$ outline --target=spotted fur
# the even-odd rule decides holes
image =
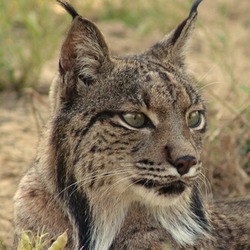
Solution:
[[[157,43],[143,53],[124,57],[114,57],[110,55],[108,47],[99,29],[90,21],[80,16],[72,6],[62,0],[57,1],[71,14],[73,21],[61,49],[58,74],[51,87],[51,118],[43,133],[35,163],[21,181],[15,197],[15,222],[17,236],[23,229],[37,232],[42,228],[53,237],[67,230],[70,239],[66,249],[103,250],[114,249],[161,249],[167,245],[176,249],[229,249],[217,247],[226,243],[229,235],[235,235],[235,239],[247,249],[250,245],[249,240],[240,240],[237,232],[233,233],[223,216],[229,212],[225,205],[209,205],[205,203],[200,187],[202,180],[202,163],[200,157],[203,138],[206,131],[206,107],[185,67],[185,55],[186,45],[193,30],[200,1],[195,1],[188,17],[174,30]],[[126,120],[126,114],[143,115],[143,124],[137,127]],[[188,121],[192,114],[198,114],[199,120],[191,126]],[[238,224],[244,229],[241,234],[245,235],[249,225],[249,219],[244,226],[241,219]],[[249,218],[249,201],[245,201],[244,208],[248,207],[248,212],[244,215]],[[217,238],[217,231],[222,233]],[[230,231],[225,233],[225,227]]]

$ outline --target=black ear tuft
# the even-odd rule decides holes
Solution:
[[[175,43],[179,37],[184,28],[187,24],[187,22],[195,16],[197,15],[197,9],[199,5],[202,1],[203,0],[195,0],[191,8],[189,15],[177,28],[175,32],[172,40],[172,44],[176,44]]]
[[[63,0],[56,0],[72,17],[73,19],[78,16],[79,16],[79,15],[75,9],[70,4]]]
[[[190,13],[188,18],[190,18],[193,14],[197,12],[197,9],[199,5],[202,1],[203,0],[195,0],[191,8]]]

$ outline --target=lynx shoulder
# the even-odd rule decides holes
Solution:
[[[112,57],[103,36],[94,23],[80,16],[72,6],[62,0],[57,0],[71,15],[73,20],[61,48],[58,75],[52,85],[50,97],[52,106],[51,117],[43,133],[36,158],[33,165],[22,179],[15,196],[15,227],[17,236],[23,230],[30,230],[35,233],[42,229],[52,237],[56,237],[67,229],[69,235],[68,250],[79,249],[89,250],[128,249],[138,250],[143,249],[250,249],[250,200],[206,203],[201,192],[202,174],[202,163],[200,157],[203,139],[206,131],[206,107],[185,67],[185,48],[194,28],[197,15],[197,7],[201,1],[195,1],[188,17],[160,41],[142,53],[124,57]]]

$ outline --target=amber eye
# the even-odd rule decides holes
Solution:
[[[194,111],[190,113],[189,114],[187,118],[187,125],[190,127],[188,128],[195,129],[202,129],[202,128],[204,125],[204,118],[203,114],[199,111]]]
[[[122,116],[122,118],[126,123],[132,127],[137,128],[141,128],[145,126],[147,122],[147,117],[142,113],[124,113],[120,115]]]

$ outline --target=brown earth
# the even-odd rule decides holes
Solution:
[[[10,249],[13,235],[13,196],[21,177],[32,163],[41,129],[49,114],[48,99],[47,94],[42,94],[28,88],[21,97],[17,97],[15,93],[0,93],[0,240],[3,240],[4,245],[0,245],[0,249]],[[212,138],[221,134],[218,138],[225,141],[220,144],[215,145],[226,158],[234,157],[230,162],[235,162],[236,153],[230,151],[235,145],[234,133],[223,135],[225,124],[234,122],[237,118],[241,117],[238,111],[232,114],[229,109],[225,109],[222,100],[226,100],[231,91],[227,85],[227,77],[219,63],[211,60],[211,45],[206,36],[206,32],[198,26],[191,45],[188,61],[191,69],[197,78],[204,86],[214,84],[203,89],[212,111],[210,115],[216,115],[218,120],[224,124],[209,132],[205,150],[210,150]],[[250,26],[249,9],[250,3],[242,1],[236,8],[232,8],[231,18],[225,26],[230,28],[230,41],[229,45],[236,61],[234,63],[234,71],[238,80],[250,87],[250,64],[249,60],[250,54],[249,38]],[[232,167],[221,162],[215,163],[209,158],[209,152],[205,152],[205,159],[208,177],[215,197],[247,195],[250,189],[249,180],[250,169],[249,162],[249,154],[244,156],[244,166],[240,166],[238,161]],[[162,34],[156,31],[151,31],[150,35],[143,35],[136,34],[136,30],[129,28],[118,22],[98,24],[111,46],[113,54],[124,54],[146,48],[160,38]],[[202,8],[199,19],[208,24],[208,30],[215,34],[219,32],[215,17],[209,14],[214,12],[212,4],[207,1]],[[46,92],[57,68],[57,58],[48,63],[43,70],[40,89]],[[242,119],[242,126],[233,126],[237,131],[235,135],[243,141],[250,140],[249,121]],[[241,104],[242,110],[249,109],[249,98]],[[234,108],[234,100],[229,98],[227,105]]]

